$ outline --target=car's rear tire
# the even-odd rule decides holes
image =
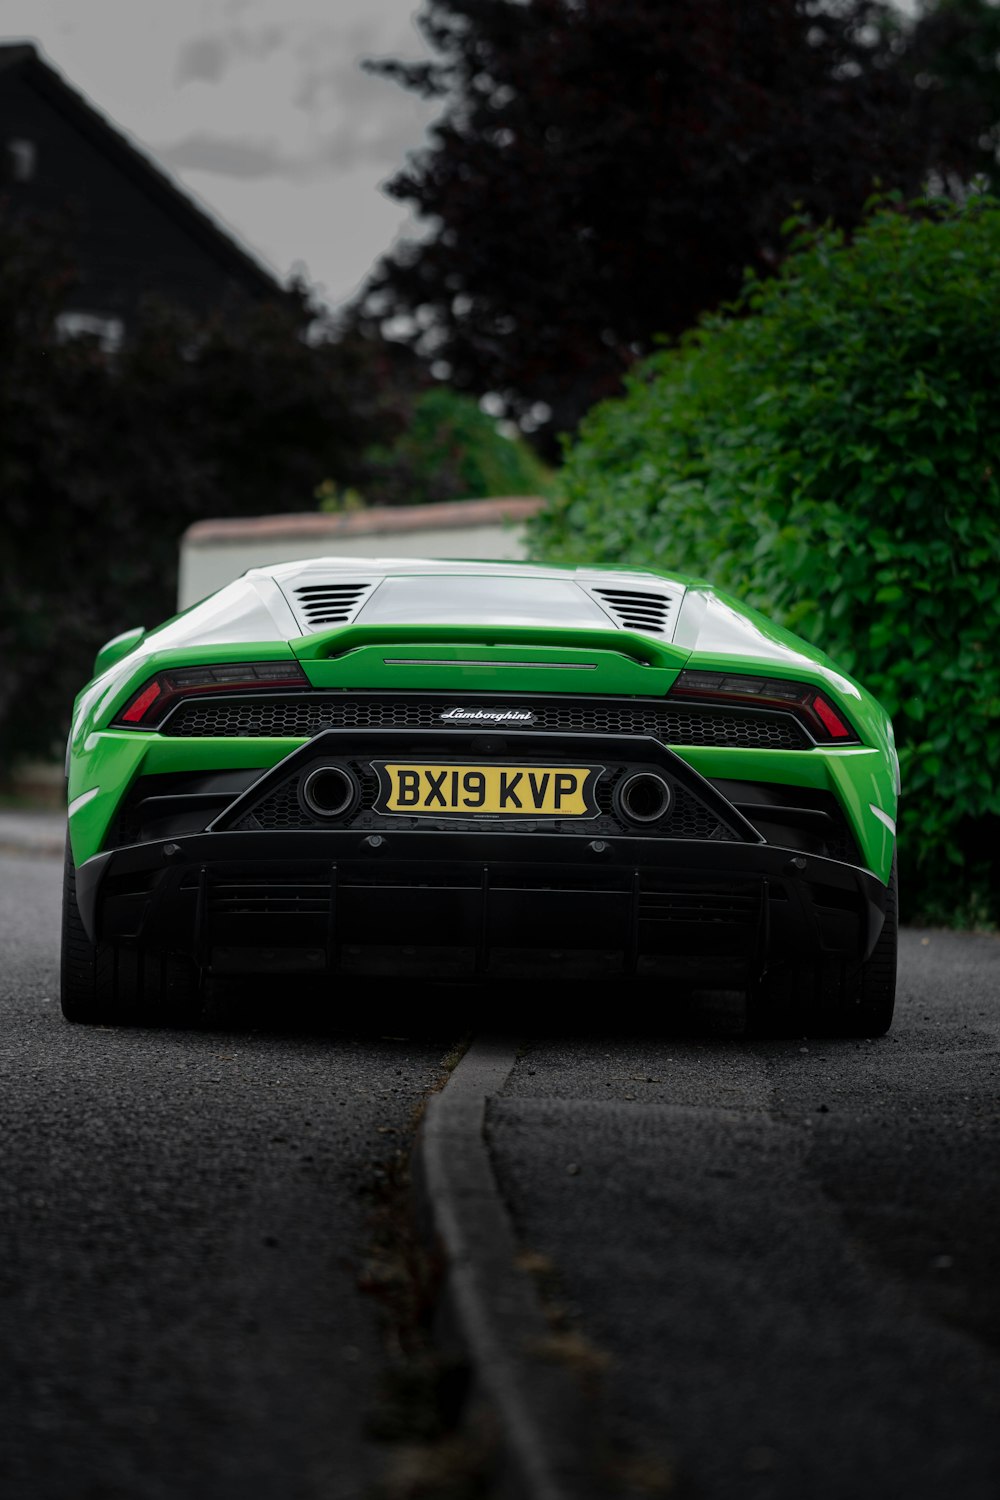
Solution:
[[[832,960],[776,965],[767,971],[748,996],[747,1025],[752,1035],[774,1037],[807,1036],[873,1037],[884,1035],[891,1027],[895,1000],[898,933],[897,869],[895,856],[889,878],[883,927],[871,956],[861,963]]]
[[[91,943],[81,921],[76,893],[75,868],[67,840],[64,870],[60,998],[63,1016],[70,1022],[85,1024],[106,1024],[140,1022],[159,1024],[190,1024],[197,1020],[203,1008],[199,970],[186,955],[105,943]]]

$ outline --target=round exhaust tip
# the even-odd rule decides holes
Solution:
[[[663,818],[670,809],[673,798],[671,786],[662,776],[651,772],[636,772],[625,778],[618,790],[618,803],[620,811],[628,821],[637,824],[652,824]]]
[[[354,776],[342,767],[333,765],[325,765],[313,769],[305,778],[301,787],[301,799],[306,808],[317,817],[331,819],[345,814],[353,805],[358,794],[358,785]]]

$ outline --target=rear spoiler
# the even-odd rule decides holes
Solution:
[[[456,651],[465,648],[501,649],[526,662],[532,660],[532,653],[558,651],[578,657],[582,653],[613,653],[642,665],[677,671],[688,661],[690,651],[640,634],[613,628],[570,628],[553,626],[467,625],[408,625],[404,624],[349,624],[311,634],[289,644],[297,657],[305,661],[334,660],[366,647],[395,648],[404,652],[415,646],[441,650],[444,659],[456,660]]]

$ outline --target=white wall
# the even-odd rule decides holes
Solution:
[[[422,507],[378,508],[342,516],[311,515],[200,522],[189,528],[181,539],[178,608],[185,609],[253,567],[325,555],[351,556],[477,558],[519,561],[526,557],[526,518],[542,507],[543,502],[530,496],[511,499],[464,501]]]

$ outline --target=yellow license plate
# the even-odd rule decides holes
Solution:
[[[603,767],[472,765],[437,765],[373,762],[380,779],[380,794],[375,811],[414,815],[449,814],[467,816],[594,817],[598,810],[593,790]]]

